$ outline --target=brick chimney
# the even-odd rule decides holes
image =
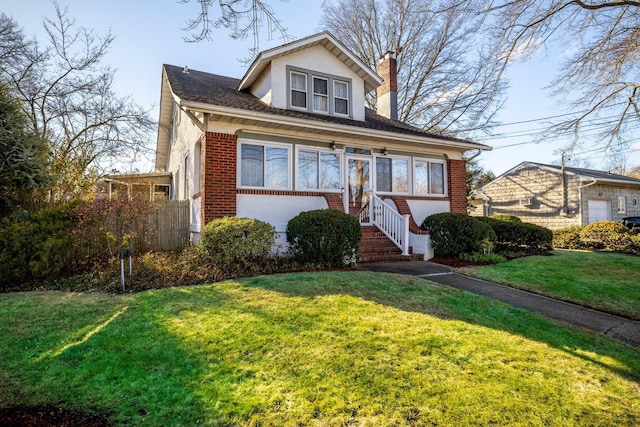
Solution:
[[[377,74],[384,80],[381,86],[376,89],[377,103],[377,113],[392,120],[398,120],[397,99],[397,64],[394,52],[388,51],[379,59],[379,63],[376,69]]]

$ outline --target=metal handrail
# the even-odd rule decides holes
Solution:
[[[402,255],[409,255],[409,221],[410,215],[406,214],[402,215],[396,211],[383,200],[377,196],[372,195],[371,199],[373,206],[373,224],[379,228],[398,248],[402,250]]]

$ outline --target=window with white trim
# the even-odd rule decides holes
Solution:
[[[350,79],[311,71],[296,69],[288,69],[289,82],[287,103],[290,108],[325,114],[341,116],[351,116],[351,83]]]
[[[617,204],[618,208],[618,213],[621,214],[625,214],[626,212],[626,196],[618,196],[618,200]]]
[[[299,149],[297,155],[297,188],[300,190],[316,190],[339,191],[341,188],[341,158],[340,153],[332,151],[315,150],[312,148],[305,147],[304,149]]]
[[[329,96],[329,92],[328,79],[314,76],[313,79],[313,111],[318,112],[329,113],[329,106],[328,102]]]
[[[349,98],[348,83],[343,81],[334,80],[334,113],[342,115],[349,115]]]
[[[307,74],[292,71],[290,75],[291,95],[290,102],[292,107],[297,108],[307,109]]]
[[[273,189],[288,189],[290,180],[290,167],[289,169],[290,148],[286,146],[273,144],[264,144],[242,143],[240,147],[240,186],[245,187],[255,187]]]
[[[409,193],[409,160],[405,158],[380,157],[376,157],[376,189],[378,192]]]
[[[444,162],[442,161],[422,159],[414,159],[414,190],[415,194],[424,195],[446,195],[446,171]]]

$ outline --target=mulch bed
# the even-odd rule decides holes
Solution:
[[[81,412],[59,408],[54,406],[43,405],[37,406],[20,406],[8,408],[0,408],[0,425],[14,427],[81,427],[106,427],[110,426],[107,417],[102,415],[88,415]]]

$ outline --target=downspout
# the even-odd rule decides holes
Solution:
[[[466,162],[468,162],[473,160],[477,157],[482,153],[482,149],[477,148],[477,153],[476,153],[470,157],[465,159]]]
[[[584,185],[580,185],[577,187],[579,191],[579,197],[580,215],[581,219],[580,223],[581,225],[585,225],[585,219],[583,216],[584,211],[583,200],[583,189],[593,185],[597,183],[597,179],[592,179],[594,180]]]

